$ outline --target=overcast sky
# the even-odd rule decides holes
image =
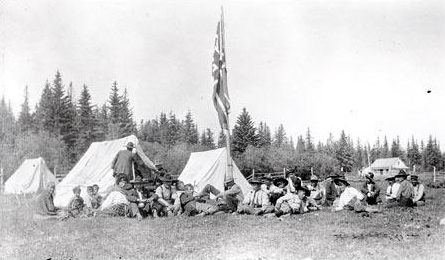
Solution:
[[[399,134],[403,145],[411,135],[425,139],[431,134],[445,143],[445,3],[436,3],[360,2],[332,1],[328,3],[224,3],[229,94],[232,101],[231,126],[244,106],[250,112],[256,124],[265,120],[273,130],[282,122],[288,135],[296,136],[304,133],[309,125],[315,139],[324,141],[331,131],[337,138],[342,128],[353,137],[373,143],[377,136],[393,138]],[[127,87],[136,120],[155,118],[162,111],[172,111],[182,119],[189,108],[201,130],[207,126],[218,132],[219,126],[211,98],[212,92],[211,65],[215,33],[220,11],[220,4],[186,3],[162,4],[158,3],[56,2],[21,2],[1,1],[1,58],[0,93],[10,100],[16,116],[20,110],[25,86],[29,85],[30,101],[33,107],[40,97],[45,81],[54,79],[55,70],[60,70],[65,86],[72,80],[75,94],[78,98],[82,84],[88,84],[94,104],[103,104],[109,96],[111,83],[116,80],[120,87]]]

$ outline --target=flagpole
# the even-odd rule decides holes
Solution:
[[[230,128],[229,111],[225,111],[227,112],[227,129],[224,129],[225,134],[226,138],[226,143],[227,163],[228,171],[225,176],[229,178],[233,178],[233,165],[231,156],[230,137]],[[224,15],[223,6],[221,6],[221,36],[222,34],[221,44],[224,50],[224,56],[225,54],[225,40],[224,19]],[[227,63],[227,57],[225,55],[224,59],[225,57],[226,65]],[[225,82],[225,83],[227,87],[227,82]],[[227,78],[228,77],[224,78],[227,79]]]

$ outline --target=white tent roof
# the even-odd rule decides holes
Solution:
[[[185,167],[179,177],[180,180],[187,184],[189,183],[195,186],[195,191],[200,192],[206,184],[211,184],[221,191],[224,191],[224,181],[227,168],[227,155],[226,148],[217,149],[208,151],[192,153]],[[245,196],[252,188],[233,161],[232,159],[233,167],[233,176],[235,181],[241,188]]]
[[[89,148],[83,156],[63,180],[56,187],[56,193],[54,201],[55,205],[61,207],[67,206],[70,199],[73,195],[72,190],[75,186],[80,185],[82,189],[81,196],[86,197],[86,187],[95,184],[99,185],[100,189],[99,192],[102,193],[116,182],[112,175],[111,162],[119,151],[126,149],[126,144],[130,141],[134,143],[136,148],[134,150],[140,157],[145,164],[152,169],[155,169],[153,162],[144,154],[137,138],[133,135],[127,137],[115,140],[92,143]]]
[[[35,159],[29,159],[25,160],[9,179],[5,183],[5,194],[18,194],[37,193],[45,189],[47,184],[50,182],[58,183],[56,178],[47,167],[45,161],[40,157]]]

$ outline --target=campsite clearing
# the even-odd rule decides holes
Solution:
[[[1,219],[0,258],[9,259],[120,259],[279,259],[301,259],[305,258],[320,259],[442,259],[445,254],[445,227],[439,225],[439,219],[444,217],[445,207],[445,189],[428,189],[428,203],[425,207],[410,209],[389,209],[382,213],[369,215],[349,212],[332,213],[326,210],[304,215],[296,215],[283,220],[251,216],[220,215],[207,217],[148,219],[139,222],[134,219],[112,218],[70,219],[66,221],[33,221],[27,205],[18,206],[7,196],[0,197]]]

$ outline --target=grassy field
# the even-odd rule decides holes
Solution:
[[[425,207],[410,209],[388,209],[382,213],[367,215],[345,212],[332,213],[328,210],[302,215],[296,215],[284,220],[262,218],[264,217],[222,215],[206,217],[183,218],[147,219],[140,222],[133,219],[118,218],[84,219],[33,221],[29,206],[25,205],[18,208],[13,198],[4,196],[0,197],[1,219],[0,258],[5,259],[167,259],[401,259],[445,259],[445,226],[439,226],[439,219],[445,217],[445,189],[428,189],[428,203]]]

